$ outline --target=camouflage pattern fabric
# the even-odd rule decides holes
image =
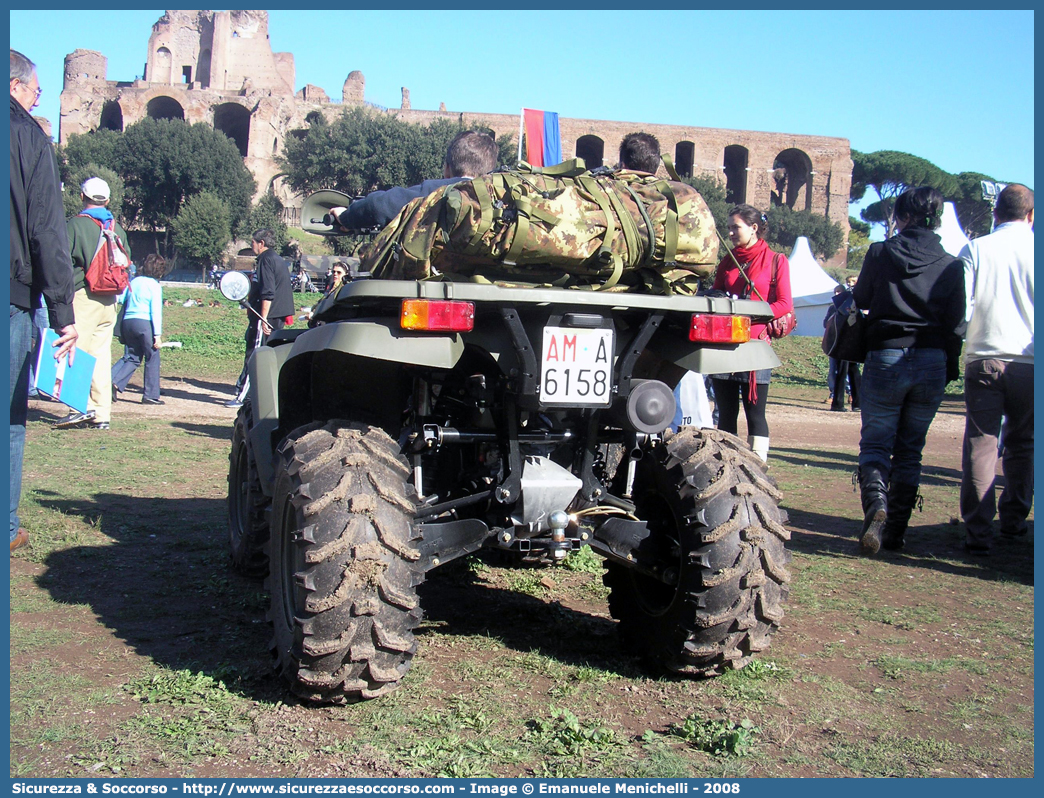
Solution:
[[[370,270],[376,279],[467,279],[610,290],[638,290],[662,293],[693,293],[698,278],[711,276],[718,261],[718,243],[713,218],[703,198],[688,185],[629,171],[585,170],[581,161],[539,170],[520,163],[518,170],[502,171],[442,188],[407,205],[388,226],[360,251],[361,268]]]

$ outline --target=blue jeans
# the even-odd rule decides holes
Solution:
[[[30,352],[32,347],[33,333],[32,313],[10,304],[10,536],[13,541],[19,527],[18,507],[20,498],[27,418]]]
[[[942,401],[946,383],[946,356],[944,350],[907,348],[875,350],[868,353],[862,379],[861,414],[860,467],[873,466],[880,470],[886,481],[919,485],[922,453],[929,427]]]
[[[34,311],[32,316],[34,328],[33,332],[34,336],[35,345],[38,345],[40,341],[40,331],[46,331],[49,327],[49,322],[46,301],[41,296],[41,300],[44,306]],[[35,370],[36,358],[34,352],[34,356],[30,358],[29,369],[29,396],[34,398],[38,396],[37,391],[32,387],[35,383]]]
[[[122,328],[122,336],[125,343],[125,352],[123,357],[113,365],[111,372],[111,381],[119,391],[123,392],[138,366],[144,361],[144,398],[152,400],[160,400],[160,352],[153,348],[154,333],[152,323],[149,319],[125,319]]]

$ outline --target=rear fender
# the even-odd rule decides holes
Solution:
[[[353,355],[398,363],[445,369],[453,368],[465,346],[460,335],[452,333],[409,333],[400,329],[397,319],[370,319],[343,321],[321,325],[298,336],[293,343],[291,358],[322,351],[337,351]]]
[[[658,336],[648,347],[661,357],[687,370],[704,374],[715,374],[748,371],[777,367],[782,364],[771,346],[767,341],[755,340],[740,344],[724,345],[694,344],[685,340],[672,340],[666,336]]]
[[[298,334],[290,345],[257,348],[250,362],[250,395],[255,421],[249,433],[264,493],[270,496],[275,477],[274,452],[279,436],[314,420],[345,417],[367,420],[389,429],[395,426],[403,409],[398,403],[404,382],[403,365],[452,369],[465,349],[461,336],[456,334],[408,334],[398,327],[397,320],[367,319],[325,324]]]

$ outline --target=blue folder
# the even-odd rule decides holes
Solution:
[[[54,330],[47,329],[43,331],[37,357],[35,390],[64,403],[73,409],[82,413],[86,412],[92,379],[95,368],[96,358],[80,349],[76,350],[73,364],[69,366],[67,355],[58,360],[54,356],[56,350],[54,344],[59,337]]]

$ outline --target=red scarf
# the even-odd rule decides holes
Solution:
[[[715,282],[713,287],[744,298],[769,301],[769,287],[772,279],[771,268],[772,261],[775,254],[763,239],[759,239],[750,247],[736,247],[719,262]],[[751,402],[757,402],[757,393],[755,371],[749,373],[748,395]],[[751,324],[751,340],[755,340],[765,328],[765,324]],[[736,261],[742,266],[746,277],[736,268]],[[752,288],[750,282],[757,288]]]
[[[768,288],[771,282],[771,263],[775,253],[770,249],[764,240],[759,239],[755,244],[749,247],[736,247],[720,261],[714,286],[741,297],[756,299],[768,300]],[[736,265],[733,261],[733,255],[739,263],[748,277],[757,287],[757,291],[752,290],[743,275],[736,269]],[[752,328],[752,338],[756,336]]]

